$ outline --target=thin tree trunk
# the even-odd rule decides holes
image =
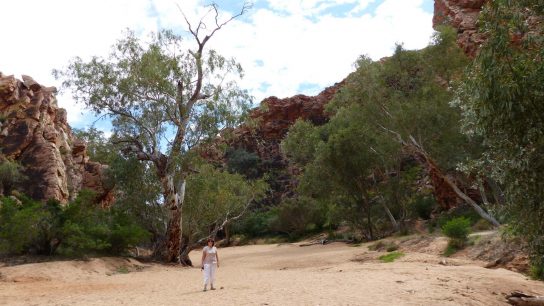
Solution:
[[[230,241],[231,238],[230,233],[229,225],[228,225],[224,227],[225,237],[225,245],[228,246],[229,246],[231,242]]]
[[[194,243],[190,243],[188,238],[186,237],[182,239],[182,246],[180,256],[180,264],[184,266],[193,266],[192,262],[189,257],[189,253],[193,250],[194,250],[196,246]]]
[[[400,230],[399,225],[395,218],[385,203],[382,200],[382,205],[392,224],[396,232]]]
[[[492,224],[496,227],[500,227],[500,224],[494,217],[489,214],[483,209],[473,200],[459,189],[456,184],[451,181],[447,176],[444,176],[444,179],[447,184],[451,186],[451,187],[458,196],[466,202],[469,203],[480,216]]]
[[[363,206],[366,210],[367,222],[367,228],[369,235],[369,240],[374,240],[374,237],[372,227],[371,217],[370,202],[369,202],[367,197],[365,196],[363,196]]]
[[[506,204],[506,200],[503,192],[497,182],[492,179],[488,178],[486,181],[491,188],[493,195],[497,203],[498,204],[502,206]]]
[[[463,200],[467,203],[471,205],[474,209],[481,217],[489,222],[496,227],[500,227],[500,223],[492,216],[483,209],[471,198],[459,189],[457,185],[444,174],[440,171],[438,167],[434,162],[414,139],[415,138],[411,137],[412,145],[408,144],[407,146],[412,149],[415,154],[419,156],[421,160],[427,168],[435,169],[435,175],[439,176],[444,183],[445,183],[452,189],[456,196]]]

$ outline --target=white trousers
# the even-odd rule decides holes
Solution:
[[[204,284],[205,286],[209,284],[213,285],[215,279],[215,275],[217,267],[217,264],[204,264],[203,277],[204,275]]]

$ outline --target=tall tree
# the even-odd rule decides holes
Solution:
[[[113,46],[113,51],[108,58],[95,57],[86,62],[76,57],[64,71],[56,71],[57,76],[64,79],[63,86],[72,89],[75,100],[84,103],[98,114],[112,117],[114,142],[125,145],[124,152],[135,155],[140,161],[152,163],[160,181],[165,204],[169,212],[166,244],[161,252],[169,263],[178,261],[182,234],[182,210],[185,193],[186,179],[191,170],[191,159],[187,156],[190,149],[205,140],[214,138],[221,129],[239,124],[242,116],[249,108],[250,100],[247,92],[238,88],[234,78],[243,76],[242,67],[233,59],[227,59],[213,50],[207,51],[206,47],[211,38],[229,22],[245,13],[250,7],[245,3],[239,13],[222,21],[217,5],[211,4],[207,15],[212,21],[207,23],[203,17],[194,27],[183,14],[197,48],[186,50],[182,38],[170,31],[161,31],[152,35],[149,41],[144,42],[131,32]]]
[[[219,231],[226,230],[231,223],[240,218],[247,212],[249,205],[263,197],[268,186],[261,180],[249,181],[239,174],[232,174],[226,171],[221,171],[208,164],[204,164],[198,167],[198,173],[192,173],[187,180],[187,202],[183,213],[189,221],[183,223],[184,229],[184,242],[182,246],[182,261],[191,266],[188,254],[208,238],[215,238]]]
[[[489,2],[482,12],[480,29],[487,39],[474,62],[470,67],[457,94],[456,102],[463,111],[464,132],[469,136],[482,138],[486,150],[472,163],[479,172],[488,174],[505,190],[508,213],[511,222],[519,233],[529,241],[533,255],[533,262],[539,271],[536,275],[544,279],[544,182],[541,177],[544,170],[544,25],[544,2],[537,0],[522,0],[518,1],[498,0]]]

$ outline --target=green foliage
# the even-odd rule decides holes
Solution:
[[[290,159],[291,160],[300,165],[305,165],[314,160],[317,148],[321,141],[325,135],[320,135],[324,131],[315,127],[312,123],[298,119],[290,128],[287,137],[282,141],[281,146],[283,152],[287,153]]]
[[[229,225],[231,219],[238,219],[246,212],[250,204],[264,196],[267,186],[262,180],[253,181],[249,181],[239,174],[233,174],[216,169],[210,165],[204,164],[199,167],[198,173],[191,174],[187,179],[186,202],[183,207],[185,216],[187,221],[183,223],[183,234],[187,237],[189,245],[212,234],[214,230],[219,230],[221,225]]]
[[[446,249],[444,252],[444,256],[449,256],[461,249],[465,247],[470,229],[470,219],[462,217],[452,219],[445,223],[442,227],[442,231],[446,236],[450,238]]]
[[[442,212],[430,220],[429,224],[432,228],[436,227],[436,228],[440,229],[448,222],[453,219],[458,218],[465,218],[469,220],[471,226],[476,224],[482,219],[470,206],[466,205],[462,205],[448,211]]]
[[[192,147],[204,139],[213,139],[221,129],[235,126],[242,122],[243,116],[248,110],[251,102],[248,93],[237,86],[235,79],[244,75],[241,66],[233,59],[225,58],[213,50],[201,54],[195,51],[189,51],[181,37],[170,31],[164,30],[153,34],[145,41],[138,38],[133,32],[129,32],[113,46],[110,55],[106,58],[93,57],[90,61],[85,61],[80,58],[73,59],[66,70],[53,73],[58,78],[63,79],[63,87],[72,89],[75,99],[83,103],[97,113],[112,117],[113,138],[126,143],[138,144],[138,149],[152,155],[158,150],[175,146],[174,150],[169,150],[169,157],[176,158],[181,148]],[[96,137],[97,133],[90,133],[88,137]],[[198,94],[199,100],[194,100]]]
[[[305,234],[315,232],[322,229],[326,221],[326,213],[322,207],[316,202],[304,197],[300,197],[293,199],[287,199],[278,206],[272,209],[271,213],[274,217],[270,225],[272,231],[288,235],[290,239],[294,239],[299,238]]]
[[[272,229],[271,224],[276,220],[275,212],[271,210],[262,211],[256,210],[258,211],[251,211],[239,221],[233,225],[233,232],[243,235],[246,237],[251,238],[270,236],[276,234]]]
[[[542,16],[544,5],[542,1],[534,0],[511,1],[502,0],[489,2],[481,14],[480,29],[486,37],[486,41],[475,60],[468,70],[454,101],[463,111],[463,130],[468,135],[482,140],[486,150],[478,157],[465,165],[466,170],[491,176],[504,190],[506,197],[506,205],[505,213],[507,220],[514,226],[516,233],[527,239],[535,262],[541,262],[544,255],[544,182],[541,178],[544,168],[544,106],[542,102],[544,95],[544,45],[543,38],[544,24],[538,22],[534,23],[529,21],[536,16]]]
[[[433,197],[429,196],[421,195],[417,195],[413,201],[412,205],[413,205],[415,213],[416,213],[418,217],[424,220],[427,220],[431,218],[431,214],[436,206],[436,202]]]
[[[390,232],[394,222],[389,218],[394,217],[400,225],[394,227],[403,230],[403,222],[414,210],[424,218],[428,218],[433,204],[429,201],[416,199],[412,206],[414,195],[417,191],[414,185],[421,173],[421,169],[405,163],[406,153],[402,149],[399,139],[415,138],[442,167],[449,169],[478,149],[477,142],[469,143],[466,136],[461,133],[459,127],[460,109],[452,109],[449,103],[453,97],[452,88],[460,77],[468,60],[456,44],[456,36],[453,30],[445,29],[433,38],[433,43],[422,51],[407,51],[398,45],[392,57],[376,63],[366,57],[361,57],[357,62],[357,70],[349,76],[344,86],[326,106],[326,110],[332,117],[324,126],[314,126],[310,123],[301,121],[292,126],[282,144],[283,151],[296,163],[305,168],[300,180],[299,192],[309,198],[334,204],[329,207],[341,207],[342,219],[373,240],[375,232],[382,233]]]
[[[0,253],[9,254],[18,254],[30,252],[41,254],[49,254],[54,252],[54,245],[50,244],[59,233],[58,227],[60,219],[56,213],[60,210],[58,204],[53,202],[47,202],[45,205],[24,197],[20,200],[13,198],[1,198],[0,209]]]
[[[63,240],[60,251],[67,254],[74,254],[79,255],[96,252],[118,254],[130,247],[149,238],[149,233],[138,226],[125,214],[119,211],[114,207],[107,209],[102,209],[96,206],[94,202],[94,193],[83,191],[74,202],[70,203],[64,212],[66,220],[62,228]]]
[[[0,159],[0,195],[4,194],[9,195],[12,189],[18,184],[22,183],[26,178],[22,173],[23,169],[21,165],[16,162],[8,160],[4,160]]]
[[[458,251],[463,247],[463,245],[459,246],[458,245],[457,243],[450,241],[446,247],[446,248],[443,253],[443,256],[448,257],[452,256],[454,254]]]
[[[16,254],[31,253],[51,255],[57,252],[70,255],[79,255],[95,253],[121,254],[129,248],[147,239],[149,234],[137,225],[124,213],[114,208],[106,210],[96,206],[93,193],[83,191],[74,202],[70,203],[67,207],[61,207],[57,201],[49,201],[45,203],[37,202],[24,197],[18,201],[11,198],[2,198],[0,209],[0,253],[7,254]]]
[[[109,166],[107,173],[107,180],[109,184],[115,186],[115,202],[113,207],[132,217],[137,224],[153,235],[153,241],[161,240],[166,230],[166,226],[164,222],[167,218],[167,209],[163,204],[163,200],[161,194],[161,187],[154,168],[149,165],[140,162],[134,157],[127,158],[119,155],[117,155],[110,159]]]
[[[368,249],[372,251],[383,251],[392,252],[397,250],[398,249],[398,245],[391,241],[383,242],[385,241],[381,240],[369,246]]]
[[[243,149],[231,149],[226,151],[227,165],[228,170],[232,173],[236,173],[244,175],[247,179],[255,179],[261,176],[261,173],[259,172],[259,168],[261,161],[259,157],[255,153],[249,152]]]
[[[116,155],[117,148],[111,144],[104,134],[104,132],[99,130],[94,127],[91,127],[85,130],[81,129],[73,129],[74,136],[78,139],[82,140],[86,145],[86,151],[89,156],[91,160],[105,164],[110,164],[111,161]]]
[[[470,231],[470,220],[461,216],[460,218],[455,218],[447,222],[442,228],[442,232],[448,237],[453,239],[466,240]]]
[[[535,260],[533,260],[533,261],[530,268],[530,272],[531,276],[535,279],[542,280],[544,280],[544,261],[540,262],[538,262]]]
[[[399,258],[403,257],[405,255],[404,253],[395,251],[385,255],[380,256],[378,259],[385,263],[390,263],[394,261]]]

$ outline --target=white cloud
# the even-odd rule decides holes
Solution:
[[[286,13],[290,15],[307,16],[314,16],[319,14],[328,9],[341,6],[347,4],[351,4],[356,5],[355,10],[360,11],[364,10],[373,0],[268,0],[268,3],[271,9]]]
[[[251,10],[244,18],[236,20],[221,30],[210,42],[210,46],[218,50],[224,55],[236,57],[243,65],[247,75],[240,85],[251,90],[258,100],[271,95],[282,97],[298,94],[301,84],[312,84],[323,88],[343,79],[352,71],[354,62],[359,55],[366,54],[375,59],[390,55],[396,42],[404,42],[406,48],[420,48],[426,45],[432,32],[431,25],[432,15],[421,8],[422,0],[259,0],[269,6]],[[50,0],[5,1],[0,12],[0,26],[3,44],[0,50],[0,71],[11,74],[27,74],[46,85],[60,85],[50,75],[51,69],[64,67],[69,59],[76,56],[106,55],[111,45],[127,27],[146,32],[157,30],[158,23],[163,27],[181,30],[187,28],[174,0]],[[64,96],[59,98],[60,105],[68,109],[70,124],[81,125],[86,122],[88,115],[81,116],[82,106],[74,105],[71,99]],[[201,0],[184,0],[178,2],[190,20],[194,22],[205,12]],[[340,5],[353,4],[353,10],[341,16],[330,12]],[[374,12],[361,15],[372,1],[380,4]],[[225,19],[230,14],[222,12]]]
[[[152,31],[156,29],[156,22],[148,16],[148,0],[119,0],[113,1],[99,0],[89,1],[55,0],[50,1],[36,0],[26,0],[24,1],[3,1],[0,16],[0,29],[2,29],[2,47],[0,47],[0,71],[6,74],[14,74],[19,77],[23,74],[30,75],[39,82],[47,86],[60,85],[51,75],[52,69],[64,67],[73,56],[89,57],[93,55],[104,55],[108,53],[110,47],[120,35],[124,29],[128,27],[141,31]],[[86,112],[81,105],[76,105],[69,95],[58,96],[59,105],[67,109],[69,122],[75,125],[86,120],[82,112]]]

